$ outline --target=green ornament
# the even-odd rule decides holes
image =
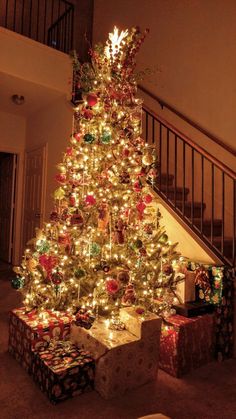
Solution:
[[[39,253],[43,254],[49,251],[50,247],[50,244],[45,240],[38,240],[36,244],[36,249]]]
[[[102,134],[101,138],[101,142],[104,144],[109,144],[111,140],[111,133],[108,131],[104,131]]]
[[[133,247],[134,249],[138,249],[142,248],[143,244],[143,242],[139,239],[138,239],[133,243]]]
[[[159,243],[164,244],[166,244],[168,240],[168,237],[165,233],[163,234],[162,235],[159,239]]]
[[[24,278],[17,276],[13,278],[12,277],[11,283],[12,287],[17,290],[23,288],[25,283]]]
[[[85,271],[81,268],[79,268],[75,270],[74,273],[75,278],[80,279],[84,277],[85,275]]]
[[[100,251],[101,251],[101,247],[96,243],[94,243],[96,242],[92,243],[90,249],[90,253],[92,257],[99,255]]]
[[[89,133],[88,133],[83,136],[85,137],[83,137],[85,142],[89,144],[92,144],[95,140],[95,136]]]

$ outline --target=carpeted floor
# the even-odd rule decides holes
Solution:
[[[121,419],[136,419],[141,416],[160,412],[174,419],[236,419],[236,360],[230,360],[220,364],[215,362],[209,364],[193,372],[182,379],[176,379],[159,370],[157,381],[139,388],[122,397],[109,401],[103,400],[95,391],[66,401],[56,406],[51,405],[47,398],[38,388],[31,378],[7,352],[8,330],[8,313],[10,309],[21,305],[20,295],[11,288],[9,281],[10,274],[8,267],[0,266],[0,308],[1,312],[0,325],[0,419]]]

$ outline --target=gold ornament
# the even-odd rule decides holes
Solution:
[[[63,188],[59,187],[59,188],[55,190],[54,194],[54,198],[60,200],[62,200],[64,198],[65,194],[65,192]]]
[[[154,160],[152,154],[148,153],[144,155],[142,159],[142,163],[147,166],[152,164]]]

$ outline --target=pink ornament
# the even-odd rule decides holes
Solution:
[[[85,203],[88,205],[94,205],[96,204],[96,200],[93,195],[87,195],[85,199]]]
[[[151,203],[153,199],[151,195],[149,194],[148,194],[144,197],[144,201],[146,204],[150,204]]]
[[[87,95],[86,99],[88,106],[92,107],[96,105],[98,100],[98,98],[96,94],[95,93],[91,93]]]
[[[119,280],[117,280],[113,278],[108,278],[106,282],[106,287],[108,294],[111,294],[112,295],[118,292],[119,291],[120,285],[118,281]]]

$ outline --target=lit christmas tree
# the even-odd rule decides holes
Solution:
[[[116,27],[105,46],[97,46],[91,53],[91,63],[81,64],[75,59],[74,64],[77,88],[81,91],[82,99],[74,111],[73,130],[69,146],[64,155],[63,162],[58,165],[59,172],[56,176],[59,185],[54,194],[54,208],[50,220],[29,244],[20,267],[15,268],[17,275],[13,282],[14,288],[20,288],[25,296],[24,303],[27,309],[51,309],[74,312],[81,308],[115,319],[120,306],[134,305],[168,315],[175,295],[174,286],[176,275],[172,265],[178,264],[178,256],[165,231],[159,224],[160,215],[155,196],[146,181],[155,182],[157,177],[156,151],[141,139],[141,124],[142,116],[141,101],[135,98],[137,87],[135,73],[135,57],[148,31],[143,34],[137,28],[119,33]]]

